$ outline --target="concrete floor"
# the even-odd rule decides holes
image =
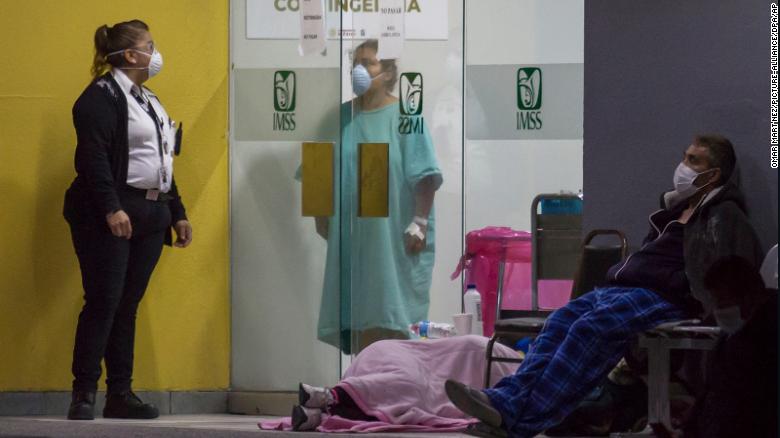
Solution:
[[[266,431],[260,430],[257,424],[260,420],[275,418],[269,417],[222,414],[206,414],[204,415],[166,415],[154,420],[121,420],[97,418],[93,421],[70,421],[61,416],[44,416],[0,417],[0,437],[95,437],[118,438],[182,438],[245,437],[263,435],[268,438],[287,436],[294,436],[298,438],[356,438],[359,434]],[[374,433],[362,435],[368,438],[386,438],[395,437],[418,438],[462,438],[470,436],[460,433]],[[544,434],[536,438],[546,438]]]
[[[246,437],[261,434],[271,438],[275,436],[296,436],[306,438],[326,437],[331,438],[355,438],[356,434],[326,434],[310,432],[287,432],[261,431],[256,424],[265,417],[221,414],[220,415],[167,415],[154,420],[119,420],[98,418],[93,421],[70,421],[61,416],[0,417],[0,437],[109,437],[113,438],[134,437],[199,437]],[[375,433],[369,438],[412,437],[420,438],[421,434],[409,433],[401,434]],[[462,438],[468,435],[453,433],[423,434],[423,438]]]

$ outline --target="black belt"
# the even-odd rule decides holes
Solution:
[[[124,192],[140,196],[148,200],[156,202],[167,202],[173,199],[174,197],[168,193],[163,193],[158,190],[154,189],[157,193],[156,199],[151,199],[146,195],[153,189],[141,189],[137,188],[127,185],[122,188]]]

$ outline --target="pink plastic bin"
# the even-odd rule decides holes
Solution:
[[[488,227],[470,232],[466,234],[466,251],[451,278],[455,279],[463,270],[467,271],[464,286],[475,284],[482,297],[483,334],[491,337],[494,328],[496,312],[499,264],[503,258],[505,262],[503,297],[502,309],[523,310],[531,310],[531,233],[524,231],[517,231],[507,227]],[[573,280],[540,280],[538,284],[539,308],[544,309],[555,309],[564,305],[569,299]]]

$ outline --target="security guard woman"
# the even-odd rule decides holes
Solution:
[[[156,49],[147,25],[138,19],[98,28],[94,36],[95,54],[92,72],[94,78],[77,100],[72,110],[77,139],[75,158],[76,177],[65,194],[64,215],[70,226],[74,248],[80,264],[85,302],[78,320],[72,366],[74,378],[72,400],[68,414],[69,419],[93,419],[96,388],[101,374],[101,360],[105,358],[107,393],[103,416],[109,418],[155,418],[160,414],[153,404],[143,403],[131,390],[136,312],[164,245],[172,243],[171,228],[177,233],[176,247],[187,247],[191,242],[192,232],[173,177],[173,154],[176,132],[172,121],[155,95],[141,84],[161,71],[162,57]]]

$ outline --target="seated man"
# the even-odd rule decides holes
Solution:
[[[729,140],[719,135],[704,135],[695,137],[674,173],[675,190],[663,195],[662,209],[649,216],[651,228],[640,250],[608,271],[609,287],[599,288],[569,303],[551,315],[516,373],[501,380],[492,388],[479,391],[455,381],[448,381],[444,387],[448,396],[457,407],[483,421],[481,430],[498,436],[531,437],[561,422],[619,361],[636,335],[661,323],[686,318],[698,313],[695,297],[709,313],[714,305],[703,284],[704,271],[716,258],[738,253],[756,264],[761,255],[755,234],[747,219],[742,195],[731,178],[736,165],[736,156]]]
[[[675,430],[674,436],[682,436],[686,438],[778,437],[777,413],[778,409],[777,389],[778,381],[778,349],[777,292],[767,290],[756,268],[742,257],[731,256],[716,261],[707,272],[704,285],[712,292],[715,304],[714,316],[723,335],[711,358],[704,391],[700,394],[684,429],[684,435]]]

